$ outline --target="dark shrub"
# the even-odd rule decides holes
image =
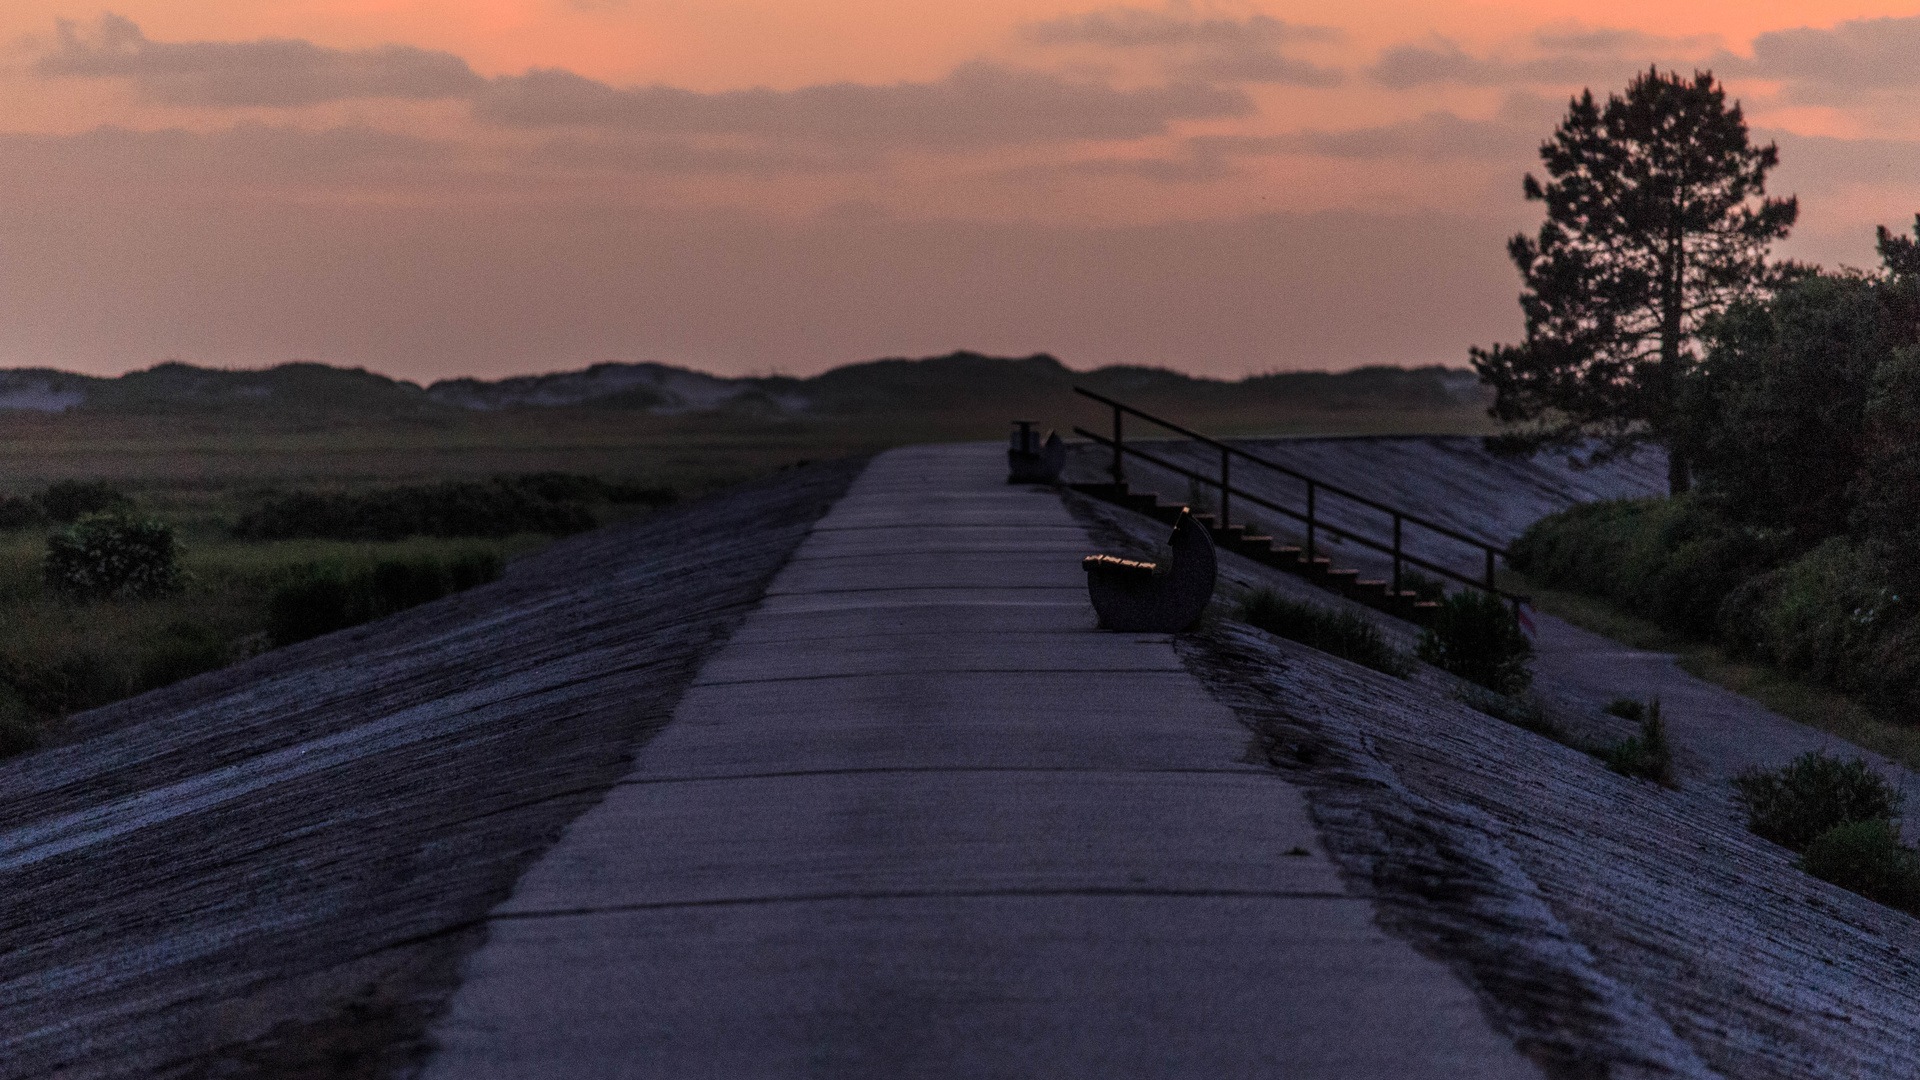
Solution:
[[[1567,745],[1578,745],[1561,726],[1548,713],[1536,698],[1528,694],[1503,695],[1475,685],[1458,687],[1453,696],[1458,700],[1479,712]]]
[[[1532,656],[1532,647],[1513,614],[1498,596],[1471,589],[1455,593],[1442,600],[1418,646],[1418,658],[1502,695],[1516,695],[1531,683],[1531,674],[1526,665]]]
[[[38,726],[25,703],[5,683],[0,683],[0,758],[14,756],[37,747],[39,733]]]
[[[432,557],[415,560],[384,560],[367,569],[349,575],[334,567],[308,566],[274,591],[269,600],[269,638],[277,645],[288,645],[389,615],[495,579],[499,573],[499,559],[490,552],[466,552],[445,563]]]
[[[1750,830],[1759,836],[1799,852],[1817,836],[1845,824],[1897,817],[1905,796],[1860,759],[1845,761],[1817,751],[1801,755],[1788,765],[1774,770],[1750,769],[1733,778],[1737,798],[1748,813]]]
[[[1610,711],[1623,704],[1634,705],[1633,716],[1625,718],[1640,720],[1641,735],[1623,739],[1601,749],[1599,755],[1611,770],[1626,776],[1647,780],[1669,787],[1674,786],[1671,747],[1666,734],[1659,701],[1655,698],[1647,707],[1641,709],[1637,702],[1616,701],[1608,707]]]
[[[1909,911],[1920,910],[1920,855],[1899,843],[1898,833],[1891,821],[1881,818],[1856,821],[1827,830],[1808,843],[1800,862],[1802,869],[1813,876],[1883,904]]]
[[[368,580],[369,607],[376,617],[440,599],[448,593],[450,587],[448,571],[436,560],[403,561],[385,560],[374,565]]]
[[[87,649],[64,654],[53,663],[35,663],[0,655],[0,681],[9,697],[33,717],[57,717],[99,706],[125,697],[131,690],[124,667],[103,654]]]
[[[1404,654],[1386,643],[1373,623],[1356,613],[1291,601],[1264,587],[1251,593],[1243,603],[1241,613],[1244,621],[1262,630],[1392,675],[1404,676],[1411,668]]]
[[[1415,592],[1417,600],[1427,602],[1438,602],[1444,598],[1446,591],[1446,583],[1440,579],[1426,574],[1410,567],[1403,567],[1401,575],[1401,590]]]
[[[38,729],[30,720],[23,717],[10,716],[0,716],[0,758],[11,757],[32,749],[38,744]]]
[[[110,516],[95,516],[81,520],[62,532],[49,537],[43,568],[48,588],[58,595],[75,600],[152,597],[176,592],[181,588],[173,532],[167,524]]]
[[[268,633],[275,644],[282,646],[320,636],[365,621],[367,614],[354,610],[355,600],[346,582],[337,571],[314,569],[302,577],[279,587],[270,597],[268,608]]]
[[[15,531],[39,526],[45,523],[46,517],[37,502],[16,496],[8,496],[0,499],[0,530]]]
[[[1638,701],[1626,698],[1617,698],[1604,707],[1603,711],[1611,715],[1635,722],[1643,721],[1645,714],[1645,707]]]
[[[545,472],[520,475],[495,481],[518,488],[539,499],[557,503],[602,501],[624,504],[642,504],[657,507],[670,505],[677,501],[678,494],[671,486],[645,487],[629,483],[608,482],[592,476],[554,472]]]
[[[448,566],[448,578],[453,591],[463,591],[495,580],[500,576],[501,568],[499,557],[490,551],[475,551],[459,554]]]
[[[52,483],[39,494],[37,500],[46,517],[57,523],[70,524],[85,516],[124,508],[129,502],[119,491],[104,481],[63,480]]]
[[[178,621],[168,625],[141,653],[138,674],[138,688],[143,691],[162,687],[199,674],[225,667],[231,660],[231,649],[228,642],[216,632],[193,623]]]
[[[594,528],[597,520],[582,502],[545,499],[540,491],[577,492],[593,478],[567,478],[560,474],[539,474],[548,478],[525,485],[503,479],[485,482],[457,481],[421,486],[403,486],[356,493],[297,492],[267,498],[241,517],[232,530],[238,538],[264,540],[306,538],[357,540],[397,540],[412,536],[459,537],[501,537],[524,532],[569,535]]]
[[[1914,339],[1911,319],[1900,314],[1912,289],[1856,273],[1808,275],[1779,289],[1767,301],[1736,305],[1710,327],[1708,354],[1683,385],[1685,440],[1702,494],[1739,522],[1790,529],[1807,544],[1847,528],[1851,485],[1868,459],[1863,419],[1878,369],[1897,347]]]
[[[1712,632],[1723,600],[1746,580],[1779,564],[1793,554],[1788,537],[1782,532],[1737,525],[1694,497],[1606,501],[1579,505],[1536,521],[1509,548],[1508,564],[1543,585],[1603,597],[1671,629],[1703,636]]]

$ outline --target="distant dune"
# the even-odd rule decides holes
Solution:
[[[575,371],[487,380],[460,378],[423,386],[357,369],[301,361],[258,370],[218,370],[171,362],[110,379],[41,368],[0,370],[0,410],[46,412],[317,411],[389,414],[450,410],[489,411],[585,406],[666,415],[717,412],[764,416],[858,416],[898,412],[1020,411],[1026,404],[1056,401],[1077,384],[1154,407],[1202,410],[1211,414],[1225,409],[1479,411],[1486,403],[1471,371],[1442,368],[1365,368],[1341,373],[1303,372],[1263,375],[1230,382],[1153,368],[1111,367],[1076,373],[1048,354],[1002,359],[963,351],[926,359],[887,359],[845,366],[811,377],[723,377],[656,363],[603,363]]]

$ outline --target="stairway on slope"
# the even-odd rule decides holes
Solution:
[[[1216,515],[1204,513],[1193,515],[1207,529],[1218,547],[1306,579],[1347,598],[1423,626],[1428,625],[1439,605],[1432,601],[1422,601],[1414,591],[1403,589],[1395,593],[1391,580],[1362,579],[1358,570],[1333,567],[1329,557],[1316,554],[1310,559],[1301,547],[1278,544],[1272,536],[1250,534],[1244,525],[1221,526]],[[1156,493],[1134,491],[1124,482],[1069,483],[1071,489],[1172,525],[1186,507],[1186,503],[1163,504]]]

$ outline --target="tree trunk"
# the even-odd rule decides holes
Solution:
[[[1675,225],[1671,226],[1661,301],[1661,359],[1653,415],[1655,430],[1665,429],[1669,462],[1668,475],[1670,496],[1684,495],[1691,487],[1689,462],[1685,451],[1675,445],[1671,435],[1676,418],[1683,338],[1684,289],[1686,255],[1683,236],[1677,225],[1679,215],[1676,207]]]

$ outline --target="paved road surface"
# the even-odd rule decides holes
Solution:
[[[1092,545],[1052,493],[1005,486],[997,447],[900,449],[879,458],[813,532],[732,641],[709,662],[666,730],[642,750],[628,779],[576,823],[500,908],[438,1035],[429,1077],[1242,1077],[1513,1077],[1538,1075],[1486,1022],[1474,997],[1445,968],[1376,928],[1370,901],[1347,890],[1323,852],[1298,789],[1242,761],[1250,736],[1179,664],[1168,637],[1093,632],[1078,560]]]

